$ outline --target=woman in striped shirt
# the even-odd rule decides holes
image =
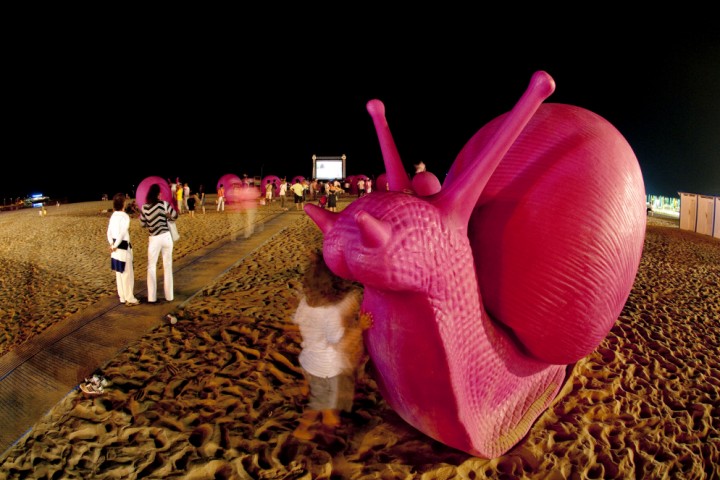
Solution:
[[[159,255],[162,254],[164,276],[163,281],[165,301],[174,301],[172,261],[173,242],[168,225],[168,220],[175,221],[178,217],[178,213],[171,204],[160,199],[161,193],[159,184],[152,184],[149,188],[147,195],[146,202],[142,207],[140,218],[142,227],[149,230],[148,253],[147,282],[148,303],[157,303],[157,281],[156,268]]]

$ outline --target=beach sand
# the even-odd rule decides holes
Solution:
[[[636,281],[622,313],[601,346],[574,366],[568,381],[555,402],[537,420],[526,437],[507,454],[495,459],[475,458],[434,441],[405,423],[383,401],[367,367],[358,382],[354,408],[335,432],[320,430],[313,441],[300,441],[291,436],[306,400],[299,390],[303,380],[297,361],[301,336],[291,322],[308,248],[322,245],[322,233],[308,217],[299,214],[290,233],[279,235],[202,291],[177,312],[178,323],[161,325],[96,371],[111,381],[104,394],[92,398],[74,389],[0,458],[0,479],[70,478],[305,479],[317,478],[434,479],[525,478],[529,479],[602,478],[657,478],[690,479],[720,478],[720,242],[712,237],[679,230],[676,221],[649,218],[643,255]],[[40,217],[35,209],[0,213],[0,354],[11,350],[46,328],[116,290],[105,239],[109,201],[49,207],[47,217]],[[207,214],[178,220],[184,239],[176,245],[175,259],[243,228],[237,221],[209,210]],[[136,278],[144,279],[147,242],[146,233],[133,221]]]

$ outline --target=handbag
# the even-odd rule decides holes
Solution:
[[[173,242],[175,242],[179,240],[180,236],[175,221],[167,221],[168,225],[171,235]]]
[[[169,219],[169,216],[167,219],[167,223],[173,242],[177,242],[180,238],[180,235],[177,228],[176,222]],[[166,204],[166,208],[165,209],[167,214],[167,202]]]

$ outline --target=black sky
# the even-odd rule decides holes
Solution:
[[[513,43],[492,35],[475,36],[471,31],[443,36],[422,34],[370,42],[355,31],[353,38],[334,34],[306,35],[279,43],[267,35],[251,35],[246,33],[202,36],[185,26],[168,36],[104,36],[102,24],[93,29],[94,35],[70,30],[32,41],[28,38],[6,60],[7,77],[5,166],[0,183],[0,196],[8,199],[37,192],[68,201],[94,200],[117,191],[130,192],[143,178],[153,175],[212,186],[224,174],[311,176],[311,155],[347,155],[347,174],[379,175],[384,169],[376,135],[365,105],[373,97],[384,101],[388,122],[407,170],[422,160],[440,179],[465,144],[484,124],[513,107],[536,70],[546,70],[556,81],[556,92],[546,101],[577,105],[605,117],[624,135],[638,157],[648,194],[678,196],[678,191],[720,196],[720,34],[694,28],[623,38],[610,28],[584,33],[582,28],[519,38]]]

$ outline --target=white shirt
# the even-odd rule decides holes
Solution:
[[[107,230],[107,238],[110,245],[116,248],[124,240],[130,243],[130,236],[129,232],[130,224],[130,218],[128,214],[123,211],[114,211],[110,218]]]
[[[302,350],[299,356],[299,363],[307,372],[315,376],[327,378],[335,376],[352,367],[349,359],[345,352],[341,350],[339,345],[345,334],[344,318],[359,308],[359,299],[357,293],[349,293],[337,304],[317,307],[312,307],[307,304],[305,297],[302,298],[293,318],[293,322],[299,326],[302,337]]]
[[[107,230],[107,238],[108,242],[112,247],[117,248],[120,243],[124,240],[130,243],[130,236],[129,232],[130,224],[130,218],[128,214],[123,211],[114,211],[110,218]],[[128,261],[128,250],[120,249],[111,252],[111,257],[117,260],[124,261]]]

